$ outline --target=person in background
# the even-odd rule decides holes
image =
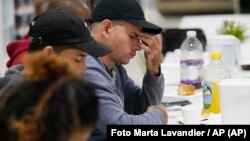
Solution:
[[[0,140],[3,141],[87,141],[97,121],[98,115],[98,100],[95,94],[95,88],[79,77],[77,72],[72,68],[72,64],[70,64],[56,55],[47,55],[42,52],[28,54],[24,63],[24,69],[23,73],[24,79],[14,90],[11,86],[0,96]]]
[[[29,35],[32,39],[29,47],[29,52],[43,51],[45,54],[49,55],[54,54],[58,54],[63,59],[69,61],[74,66],[74,70],[78,72],[79,76],[85,72],[85,56],[88,54],[95,56],[101,56],[106,55],[111,52],[111,49],[108,47],[95,41],[91,35],[86,22],[81,18],[68,11],[61,9],[53,9],[47,11],[40,15],[34,18],[30,25]]]
[[[34,0],[14,0],[15,10],[14,12],[15,16],[15,35],[16,35],[15,39],[21,39],[26,35],[29,28],[29,24],[31,20],[35,17],[35,11]],[[8,3],[7,1],[6,3]],[[8,18],[10,18],[9,16]]]
[[[47,2],[42,1],[42,4],[46,5],[41,9],[39,11],[37,10],[37,15],[39,15],[46,11],[46,10],[60,8],[71,12],[74,13],[79,16],[85,19],[90,18],[91,14],[91,12],[90,7],[86,4],[88,3],[81,1],[83,0],[47,0]],[[38,7],[37,5],[37,9],[40,9]],[[44,4],[45,2],[47,4]]]
[[[86,15],[83,17],[90,16],[91,8],[91,4],[90,6],[89,0],[35,0],[34,2],[36,15],[40,15],[41,14],[47,10],[48,10],[48,7],[58,6],[62,6],[70,9],[70,11],[75,11],[82,12],[81,15]],[[70,8],[72,7],[74,7],[75,8]],[[90,0],[91,2],[93,1],[91,0]],[[54,4],[51,4],[52,3]],[[58,5],[59,4],[61,5]],[[52,6],[49,6],[50,5]]]
[[[94,83],[97,87],[97,95],[100,101],[100,117],[95,130],[92,135],[91,140],[106,140],[106,125],[113,124],[167,124],[167,113],[165,107],[160,106],[164,88],[164,82],[163,75],[160,68],[162,43],[155,35],[162,31],[162,28],[146,21],[141,6],[134,0],[99,0],[96,4],[91,15],[91,19],[87,20],[91,23],[91,28],[92,34],[96,40],[111,47],[113,52],[100,58],[88,56],[86,58],[87,73],[83,76]],[[135,56],[137,51],[142,49],[145,53],[147,71],[144,77],[142,88],[138,87],[127,74],[122,64],[128,64],[130,60]]]
[[[60,9],[55,9],[53,10],[49,10],[42,14],[43,15],[36,16],[30,25],[29,35],[32,39],[29,46],[29,52],[41,51],[48,55],[54,54],[58,54],[63,59],[68,61],[74,65],[75,72],[78,72],[79,76],[85,72],[85,57],[87,53],[96,56],[102,56],[107,54],[111,52],[110,48],[104,45],[100,44],[94,40],[90,33],[86,23],[83,19],[77,16],[70,12]],[[14,85],[19,82],[15,82],[4,85],[5,89],[9,85]],[[20,77],[22,80],[22,76],[20,75],[20,71],[15,77]]]

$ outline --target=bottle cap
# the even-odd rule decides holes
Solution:
[[[188,30],[190,31],[187,31],[186,35],[189,37],[196,37],[196,31],[192,30]]]
[[[220,53],[222,52],[212,52],[211,54],[211,58],[214,59],[221,59],[222,54]]]

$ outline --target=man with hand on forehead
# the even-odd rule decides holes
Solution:
[[[160,68],[162,44],[156,35],[162,31],[162,28],[146,21],[141,6],[134,0],[99,0],[96,4],[92,12],[91,18],[88,20],[91,24],[91,28],[92,34],[96,40],[112,48],[112,52],[109,54],[99,58],[91,56],[86,56],[86,63],[87,71],[84,77],[97,85],[97,96],[99,97],[100,105],[100,117],[93,134],[91,140],[106,140],[106,125],[113,124],[167,124],[167,113],[164,107],[160,106],[164,88],[164,80]],[[142,88],[136,86],[125,70],[122,64],[128,64],[130,60],[134,57],[139,50],[144,50],[147,70],[143,82]]]

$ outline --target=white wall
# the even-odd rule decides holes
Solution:
[[[14,35],[14,31],[15,27],[14,22],[14,0],[0,0],[0,77],[4,75],[4,73],[6,70],[6,65],[5,65],[8,58],[6,51],[6,46],[9,42],[15,38]]]

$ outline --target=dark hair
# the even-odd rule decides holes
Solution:
[[[14,90],[9,90],[0,96],[0,120],[0,140],[8,141],[12,140],[25,141],[58,141],[62,137],[67,137],[76,130],[92,129],[97,121],[98,115],[98,100],[95,94],[95,88],[78,77],[69,69],[69,65],[59,60],[58,57],[48,57],[41,60],[41,57],[46,57],[38,53],[38,55],[33,56],[28,59],[25,64],[25,69],[28,68],[26,72],[24,71],[25,80]],[[38,77],[33,77],[35,72]],[[39,64],[41,65],[34,65],[35,62]],[[37,72],[36,69],[42,69]],[[37,68],[32,68],[33,67],[39,67]]]

